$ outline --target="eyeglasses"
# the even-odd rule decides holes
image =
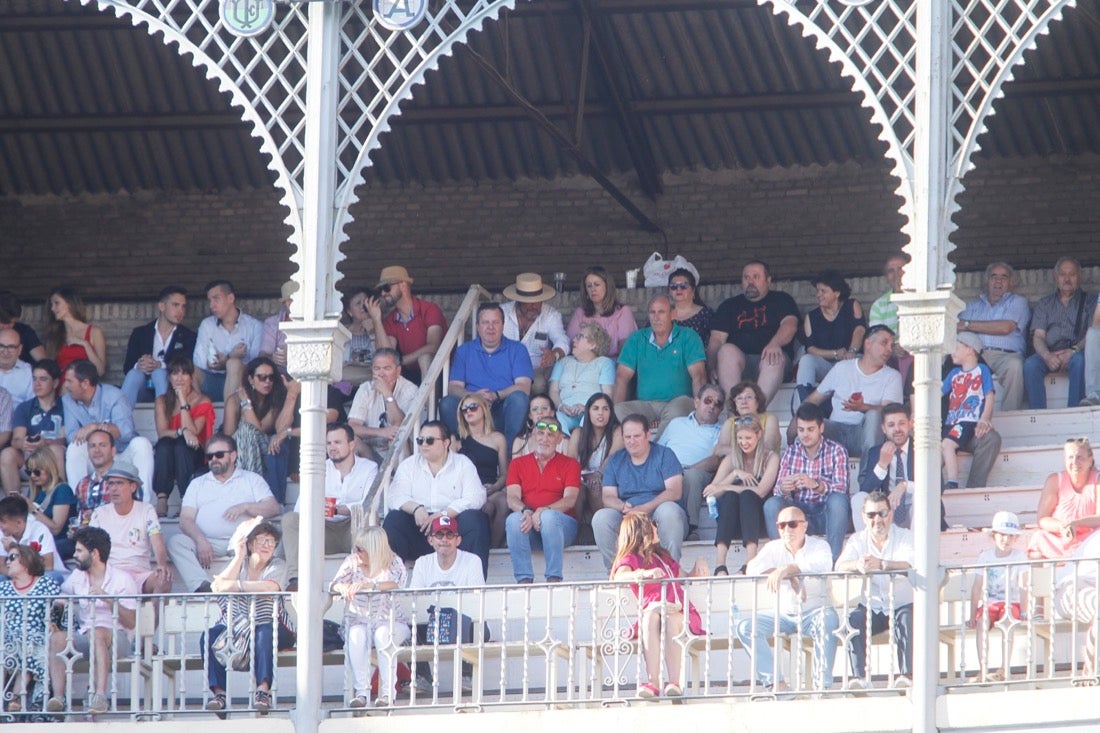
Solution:
[[[214,459],[219,460],[223,459],[230,451],[226,450],[220,451],[212,451],[205,454],[208,460]]]
[[[253,544],[257,546],[264,547],[273,547],[277,544],[277,540],[272,537],[262,536],[264,537],[258,537],[253,540]]]
[[[30,469],[29,474],[37,478],[44,474],[44,470],[37,468],[33,468],[35,469]]]
[[[476,411],[481,408],[479,403],[470,403],[460,407],[460,410],[465,413],[471,413]]]
[[[546,430],[554,434],[562,430],[559,424],[542,421],[534,423],[534,429]]]
[[[432,446],[435,442],[444,440],[440,437],[429,436],[427,437],[417,437],[415,441],[417,445],[425,445]]]
[[[256,373],[252,376],[257,380],[261,382],[272,382],[275,378],[275,373]]]
[[[18,560],[21,560],[21,557],[19,553],[14,552],[6,555],[6,562],[10,564],[11,563]]]
[[[433,536],[437,538],[451,540],[449,539],[454,539],[458,536],[456,533],[449,531],[442,532],[436,532]]]
[[[789,520],[787,521],[777,521],[776,525],[778,529],[795,529],[807,520]]]
[[[720,398],[706,397],[702,399],[703,404],[707,406],[715,406],[721,407],[724,401]]]
[[[685,282],[677,282],[673,283],[669,283],[668,288],[671,291],[687,290],[692,287],[689,283]]]
[[[356,545],[355,547],[354,545],[354,551],[355,553],[359,553],[366,554],[368,551],[364,548],[360,546]]]
[[[0,350],[14,350],[19,348],[22,344],[0,344]]]
[[[869,519],[881,518],[885,518],[890,514],[890,509],[886,508],[875,511],[868,511],[864,512],[866,518]]]

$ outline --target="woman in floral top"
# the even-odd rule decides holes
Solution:
[[[53,578],[46,577],[43,560],[37,549],[27,545],[13,545],[7,555],[8,578],[0,580],[0,612],[3,616],[2,662],[6,675],[3,693],[5,711],[12,712],[42,710],[43,695],[48,685],[46,666],[45,634],[47,615],[50,599],[61,592]]]
[[[381,661],[379,693],[375,703],[376,707],[387,707],[394,692],[395,678],[394,651],[410,639],[410,626],[403,607],[388,591],[404,587],[407,575],[404,562],[391,551],[386,531],[378,526],[363,529],[356,534],[352,554],[345,559],[332,582],[330,590],[342,596],[347,603],[345,612],[346,630],[346,656],[352,672],[355,695],[348,705],[353,708],[365,707],[369,699],[371,679],[374,671],[370,661],[372,645]]]

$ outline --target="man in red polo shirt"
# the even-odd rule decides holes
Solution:
[[[537,421],[532,430],[535,451],[513,460],[509,466],[506,483],[508,505],[512,512],[506,520],[507,539],[517,583],[532,583],[534,576],[531,557],[532,543],[542,546],[544,553],[546,582],[561,582],[563,575],[563,550],[574,541],[577,531],[577,522],[574,508],[579,495],[580,479],[580,463],[556,451],[563,434],[560,424],[554,416]]]
[[[388,266],[382,270],[378,284],[379,293],[383,306],[388,312],[382,322],[386,334],[396,339],[398,349],[402,356],[403,375],[416,384],[420,383],[422,374],[426,372],[441,343],[447,324],[439,305],[413,296],[410,289],[413,281],[404,266]]]

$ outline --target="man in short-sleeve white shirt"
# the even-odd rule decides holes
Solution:
[[[418,387],[401,375],[400,356],[394,349],[380,348],[375,351],[372,360],[372,379],[359,386],[348,414],[348,422],[358,439],[358,455],[376,458],[383,462],[388,457],[392,448],[392,442],[414,401]]]
[[[169,554],[186,588],[199,592],[209,592],[211,577],[209,570],[214,560],[228,557],[230,539],[240,522],[254,516],[273,517],[279,513],[280,507],[262,476],[237,467],[236,441],[228,436],[216,434],[207,442],[206,453],[210,472],[193,480],[189,485],[182,501],[180,520],[180,532],[168,541]]]

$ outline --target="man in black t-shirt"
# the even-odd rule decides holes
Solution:
[[[714,318],[708,348],[708,365],[726,394],[741,380],[755,376],[768,402],[776,395],[792,356],[792,344],[799,322],[799,311],[794,299],[785,292],[770,290],[772,279],[767,263],[755,259],[744,266],[742,277],[743,294],[726,300],[720,305]],[[760,405],[762,412],[767,405]]]

